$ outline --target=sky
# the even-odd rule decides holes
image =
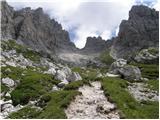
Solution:
[[[132,6],[135,5],[143,4],[155,9],[159,11],[160,9],[160,0],[33,0],[20,0],[7,0],[8,3],[17,10],[26,7],[30,7],[33,9],[35,9],[39,7],[42,7],[45,13],[49,14],[50,17],[55,19],[56,20],[62,25],[63,29],[67,30],[69,33],[71,41],[75,43],[76,47],[81,48],[85,47],[86,39],[89,36],[93,37],[93,36],[97,37],[101,35],[102,39],[107,40],[117,35],[119,30],[119,26],[121,22],[121,20],[126,19],[128,19],[128,13]]]

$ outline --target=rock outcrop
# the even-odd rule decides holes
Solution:
[[[159,35],[159,18],[158,11],[155,11],[155,9],[152,9],[146,6],[141,5],[139,6],[133,6],[129,13],[129,19],[127,20],[123,20],[120,25],[119,30],[118,36],[115,39],[114,37],[114,42],[112,48],[111,53],[114,58],[124,58],[129,60],[130,59],[139,51],[142,49],[145,49],[149,47],[158,47],[159,39],[158,41]]]

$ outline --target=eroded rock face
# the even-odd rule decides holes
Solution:
[[[122,58],[131,59],[136,53],[136,52],[141,50],[142,49],[150,47],[158,47],[159,39],[158,41],[159,35],[159,18],[158,11],[155,11],[155,9],[152,9],[146,6],[141,5],[139,6],[133,6],[129,13],[129,19],[127,20],[123,20],[121,23],[119,28],[120,28],[118,35],[118,37],[114,38],[114,41],[111,52],[114,57],[117,58]]]

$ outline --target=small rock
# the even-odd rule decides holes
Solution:
[[[8,78],[3,78],[2,81],[2,83],[9,87],[14,87],[15,86],[15,82],[11,79],[7,77]]]
[[[16,67],[16,64],[14,62],[6,61],[6,64],[10,66]]]
[[[10,93],[7,92],[5,95],[7,97],[11,97]]]
[[[55,85],[52,87],[52,91],[58,91],[60,89]]]
[[[4,71],[7,72],[11,72],[11,70],[12,69],[8,68]]]
[[[96,76],[98,78],[103,77],[102,73],[99,72]]]
[[[119,75],[108,73],[107,72],[105,76],[110,77],[120,77],[120,75]]]
[[[68,84],[68,81],[63,81],[59,83],[58,86],[58,87],[62,88],[63,87],[67,84]]]
[[[43,72],[45,73],[55,75],[56,74],[56,70],[53,68],[48,69],[50,70]]]
[[[150,80],[147,78],[141,78],[141,80],[146,81]]]

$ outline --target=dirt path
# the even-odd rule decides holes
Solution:
[[[91,85],[93,86],[88,86],[84,85],[84,86],[79,88],[79,91],[83,94],[81,95],[76,96],[76,98],[69,106],[65,111],[67,118],[72,119],[100,119],[115,118],[119,118],[119,115],[115,107],[115,105],[109,102],[104,95],[102,90],[100,89],[101,87],[101,83],[99,82],[92,82]]]

